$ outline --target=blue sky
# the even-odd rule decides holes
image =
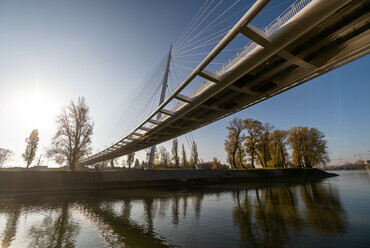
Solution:
[[[71,1],[18,1],[2,0],[0,6],[0,147],[11,149],[16,153],[9,165],[24,165],[21,155],[25,147],[24,139],[29,135],[33,128],[39,128],[40,138],[40,153],[44,153],[44,148],[48,146],[55,129],[54,121],[61,108],[80,96],[84,96],[90,108],[97,132],[109,116],[131,93],[160,60],[166,55],[171,44],[175,43],[205,1],[174,1],[170,0],[146,1]],[[353,161],[355,153],[365,153],[370,150],[369,79],[369,55],[327,74],[192,133],[198,145],[199,155],[205,160],[210,160],[215,156],[224,161],[226,156],[223,145],[224,140],[227,134],[225,126],[234,117],[251,118],[270,123],[279,128],[289,128],[296,125],[315,127],[324,132],[327,137],[332,163],[338,163],[338,158]],[[265,27],[294,1],[271,1],[263,13],[252,22],[258,27]],[[235,2],[224,0],[207,21],[212,20]],[[253,1],[239,1],[229,13],[234,13],[250,5]],[[241,37],[231,44],[231,48],[242,47],[248,40]],[[244,11],[229,20],[228,25],[237,22]],[[230,53],[220,56],[220,63],[234,54]],[[193,69],[196,64],[185,65]],[[186,143],[184,139],[180,137],[180,143]],[[201,50],[212,49],[212,45]]]

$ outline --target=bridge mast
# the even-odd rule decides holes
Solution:
[[[159,104],[158,106],[160,106],[164,101],[166,88],[167,88],[168,77],[169,73],[171,56],[172,45],[171,44],[167,59],[166,69],[162,80],[162,87]],[[156,145],[155,145],[151,147],[151,151],[149,160],[148,165],[148,169],[152,169],[153,165],[154,156],[156,147]],[[161,113],[159,111],[156,118],[157,120],[161,117]]]

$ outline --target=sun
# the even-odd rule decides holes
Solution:
[[[20,125],[28,129],[42,129],[49,126],[57,114],[57,110],[55,104],[53,100],[49,98],[47,94],[40,92],[29,92],[25,93],[18,97],[16,106],[15,110],[15,114],[18,120]]]

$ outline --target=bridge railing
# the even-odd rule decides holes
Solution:
[[[294,16],[311,2],[313,0],[297,0],[271,23],[262,30],[269,35],[273,34],[275,32],[279,29],[286,23]],[[245,46],[231,58],[219,69],[215,72],[220,75],[224,73],[229,69],[242,58],[245,56],[254,49],[257,45],[255,42],[251,41]]]

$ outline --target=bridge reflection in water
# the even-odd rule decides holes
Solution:
[[[75,246],[90,247],[149,247],[192,246],[232,247],[236,246],[265,247],[282,247],[294,243],[297,236],[304,234],[315,234],[327,236],[334,236],[345,233],[347,229],[347,216],[339,198],[336,187],[328,183],[316,182],[273,185],[228,185],[220,187],[165,190],[106,191],[98,193],[77,193],[73,195],[65,195],[49,196],[45,195],[4,198],[0,200],[0,229],[1,247],[19,246],[26,247],[71,247]]]

